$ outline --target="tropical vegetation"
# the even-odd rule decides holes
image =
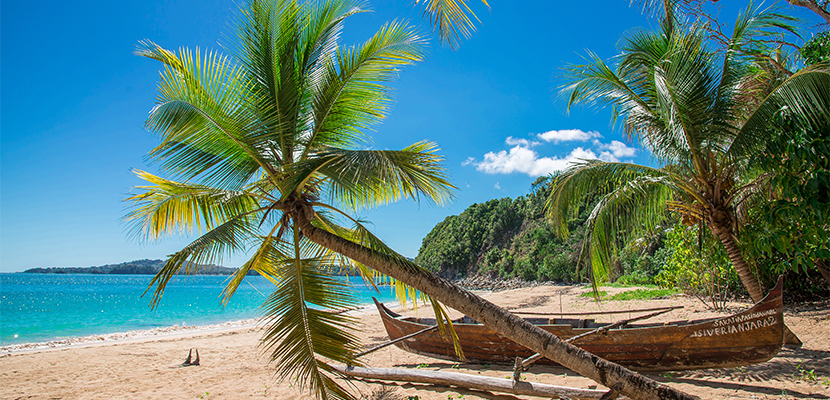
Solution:
[[[343,49],[337,44],[345,19],[363,10],[346,1],[306,5],[291,2],[252,1],[240,14],[237,45],[228,49],[232,56],[181,49],[177,54],[148,41],[142,42],[137,54],[162,62],[166,66],[160,77],[158,102],[147,119],[147,127],[159,134],[162,143],[149,153],[176,181],[141,171],[135,173],[149,184],[138,188],[141,192],[127,199],[134,205],[127,219],[139,235],[150,240],[182,230],[195,230],[203,234],[171,257],[153,281],[156,303],[170,280],[181,270],[191,272],[206,263],[220,263],[224,255],[250,249],[251,258],[238,270],[224,292],[227,300],[251,270],[273,281],[276,288],[264,305],[267,326],[265,340],[280,377],[295,377],[321,398],[350,398],[347,392],[333,381],[328,361],[354,363],[352,356],[360,346],[352,332],[352,317],[320,311],[354,305],[348,288],[330,275],[344,269],[371,280],[375,273],[307,239],[296,221],[300,213],[317,225],[353,241],[398,257],[340,207],[352,211],[406,197],[422,196],[441,203],[452,195],[433,143],[420,142],[399,151],[362,150],[367,145],[364,131],[384,118],[390,100],[386,83],[394,78],[399,68],[421,60],[424,42],[411,27],[398,23],[386,24],[363,44]],[[355,224],[353,228],[342,227],[342,221]]]
[[[460,214],[448,217],[433,228],[424,239],[415,262],[433,272],[450,279],[481,275],[493,278],[507,279],[517,277],[528,280],[576,282],[582,280],[576,268],[581,240],[582,225],[587,217],[587,206],[584,213],[570,222],[574,231],[567,240],[561,240],[553,234],[553,229],[544,216],[544,206],[551,188],[549,177],[541,177],[532,185],[531,193],[513,199],[507,198],[490,200],[484,203],[471,205]]]
[[[252,0],[240,12],[236,41],[226,49],[231,55],[182,49],[175,53],[146,40],[136,53],[163,63],[158,99],[145,124],[160,137],[161,143],[148,154],[169,177],[136,170],[137,176],[146,181],[129,200],[132,207],[126,218],[136,235],[149,240],[184,231],[200,233],[199,237],[171,256],[152,282],[154,304],[159,301],[168,282],[180,271],[190,272],[200,264],[219,263],[226,254],[247,252],[251,257],[238,270],[224,292],[227,300],[251,270],[271,280],[276,288],[263,305],[266,325],[263,343],[269,348],[279,377],[295,379],[319,398],[353,398],[335,379],[331,362],[355,365],[359,344],[353,332],[354,317],[325,311],[352,305],[349,288],[331,276],[333,270],[346,269],[369,280],[381,273],[431,296],[440,323],[445,319],[438,302],[461,311],[503,335],[607,387],[618,385],[623,393],[633,398],[691,398],[683,393],[584,352],[496,306],[432,274],[390,249],[351,215],[355,211],[405,198],[442,202],[451,197],[452,192],[435,145],[421,141],[401,150],[365,150],[368,129],[384,118],[390,101],[388,83],[402,67],[420,61],[424,42],[408,25],[388,23],[366,42],[344,49],[338,43],[344,20],[363,10],[348,1],[307,2]]]
[[[616,255],[625,244],[662,224],[670,213],[687,226],[696,226],[701,235],[708,230],[718,239],[747,291],[756,302],[763,297],[757,277],[741,250],[737,229],[745,202],[767,184],[769,176],[758,162],[758,155],[784,127],[778,121],[780,116],[806,129],[826,132],[830,123],[830,68],[825,63],[807,66],[792,74],[781,73],[778,68],[767,68],[769,58],[752,56],[769,49],[758,48],[748,51],[745,46],[753,36],[769,34],[772,29],[792,30],[786,19],[772,9],[752,5],[735,21],[733,33],[723,48],[710,49],[705,30],[695,24],[686,24],[675,14],[672,2],[666,1],[659,32],[639,31],[623,38],[616,66],[612,66],[590,53],[588,64],[572,66],[567,71],[568,84],[562,90],[567,94],[569,107],[578,104],[610,105],[628,135],[643,144],[662,166],[654,167],[618,162],[587,161],[573,166],[559,177],[548,201],[548,214],[562,238],[569,234],[567,219],[579,212],[578,205],[588,196],[602,196],[590,216],[583,254],[590,262],[596,279],[607,277]]]

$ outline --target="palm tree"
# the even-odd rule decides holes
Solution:
[[[590,63],[569,68],[570,83],[564,88],[569,97],[569,108],[577,103],[611,105],[629,137],[638,139],[663,166],[659,168],[618,162],[585,161],[574,166],[561,175],[548,201],[548,214],[563,236],[567,234],[566,218],[578,211],[575,206],[587,196],[602,196],[589,219],[589,234],[582,252],[590,261],[596,277],[601,278],[607,274],[618,243],[654,226],[667,211],[675,212],[685,224],[707,226],[723,245],[744,286],[755,301],[760,301],[763,296],[759,283],[741,253],[736,234],[736,208],[767,178],[753,167],[753,155],[760,151],[777,127],[772,121],[777,113],[786,113],[799,122],[826,132],[830,124],[830,67],[826,64],[807,67],[791,75],[760,81],[756,72],[772,69],[755,67],[753,60],[765,61],[766,57],[748,58],[745,47],[752,35],[783,23],[766,10],[750,7],[739,19],[723,53],[706,50],[705,31],[696,26],[684,27],[674,18],[672,1],[667,1],[659,33],[639,32],[624,38],[616,70],[592,54]]]
[[[201,264],[218,263],[229,253],[247,251],[251,258],[240,267],[224,292],[228,299],[251,270],[273,281],[276,287],[265,303],[265,342],[281,378],[295,376],[320,398],[350,398],[349,393],[334,382],[329,361],[354,365],[358,343],[351,330],[355,321],[350,317],[319,310],[344,307],[351,303],[348,288],[330,276],[333,269],[346,269],[370,278],[380,273],[418,289],[435,300],[465,313],[506,336],[610,388],[618,384],[629,397],[647,399],[692,398],[560,341],[557,337],[428,272],[391,250],[350,214],[355,211],[406,198],[442,202],[450,198],[452,189],[433,144],[420,142],[399,151],[359,149],[368,138],[364,131],[384,118],[389,100],[387,83],[400,67],[421,60],[422,41],[410,28],[398,23],[387,24],[363,44],[342,50],[337,43],[344,19],[362,10],[346,1],[328,1],[318,4],[285,1],[251,0],[241,14],[237,43],[231,50],[233,57],[182,49],[175,54],[151,42],[143,42],[137,54],[163,62],[158,100],[145,125],[160,135],[161,143],[148,154],[171,176],[171,180],[138,170],[136,175],[148,182],[129,198],[133,208],[126,217],[139,237],[150,240],[181,231],[199,232],[199,237],[169,258],[148,289],[156,288],[152,303],[157,304],[166,286],[179,271],[190,272]]]

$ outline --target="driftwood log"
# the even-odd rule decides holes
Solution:
[[[334,365],[334,369],[346,375],[353,377],[391,381],[397,381],[413,383],[422,383],[461,387],[461,388],[483,390],[521,395],[559,398],[582,399],[600,399],[608,392],[604,390],[583,389],[529,382],[515,382],[511,379],[506,379],[452,372],[436,371],[414,370],[399,368],[369,368],[340,366]]]

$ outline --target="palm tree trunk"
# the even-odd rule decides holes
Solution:
[[[730,223],[720,224],[711,222],[711,229],[722,243],[733,266],[741,279],[742,283],[749,293],[754,302],[758,302],[762,300],[764,296],[760,285],[740,251],[735,240]],[[783,340],[785,344],[799,346],[803,344],[797,336],[784,324]]]
[[[722,226],[712,223],[712,230],[722,243],[730,260],[739,276],[743,285],[749,293],[753,301],[757,303],[762,300],[764,296],[760,285],[740,251],[734,238],[731,226]]]
[[[614,363],[609,362],[581,349],[561,341],[558,337],[455,285],[422,269],[414,263],[375,252],[370,249],[313,226],[310,222],[311,210],[307,208],[293,214],[304,235],[314,242],[418,289],[432,298],[481,322],[489,328],[534,351],[570,369],[607,387],[611,387],[618,383],[622,385],[621,392],[632,399],[694,399],[695,397],[661,384]]]

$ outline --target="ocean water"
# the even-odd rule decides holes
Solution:
[[[207,325],[260,317],[260,305],[273,290],[273,284],[259,276],[248,276],[227,305],[221,304],[221,293],[227,281],[227,276],[178,276],[168,284],[160,303],[155,309],[151,309],[152,291],[141,297],[152,279],[151,275],[36,274],[3,273],[0,277],[0,346],[57,340],[92,335],[98,335],[181,325]],[[366,285],[358,278],[350,278],[349,282],[361,303],[370,304],[372,295],[385,302],[394,300],[394,295],[388,286],[379,286],[379,292]]]

